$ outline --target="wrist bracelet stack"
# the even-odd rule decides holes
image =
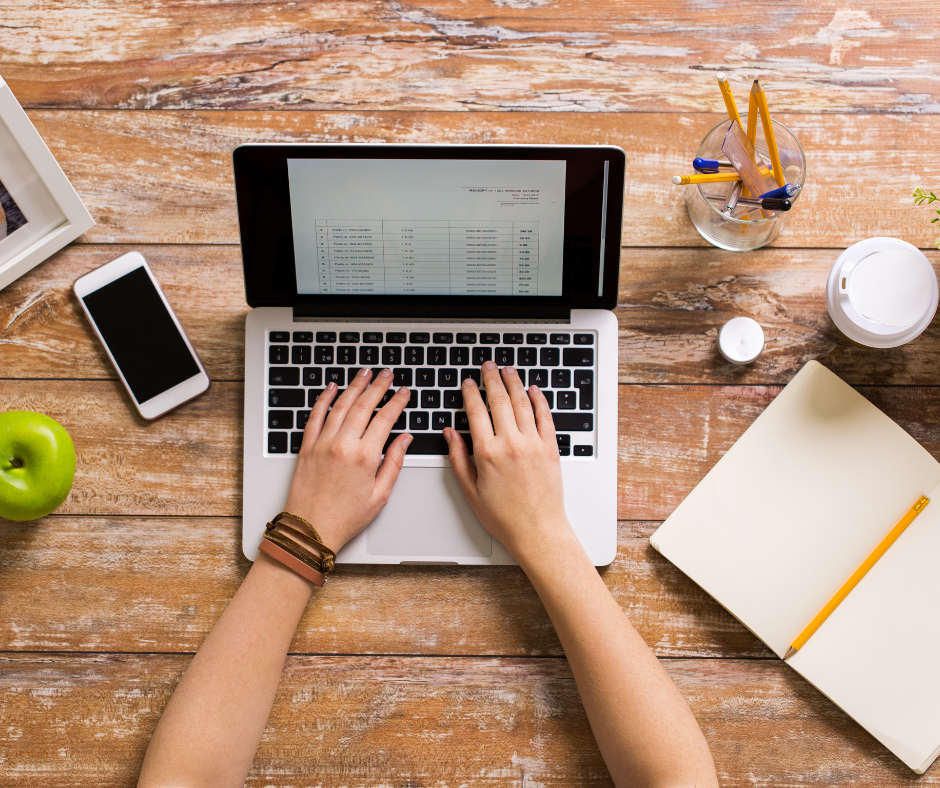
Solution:
[[[334,569],[335,553],[324,544],[313,525],[303,518],[286,511],[282,511],[266,525],[265,535],[259,547],[260,550],[319,587],[323,586],[329,573]],[[307,530],[300,530],[284,523],[283,519],[289,519],[303,525]]]

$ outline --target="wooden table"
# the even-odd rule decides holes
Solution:
[[[56,514],[31,524],[0,521],[0,786],[132,786],[156,721],[186,665],[249,569],[240,549],[244,298],[229,155],[238,143],[315,141],[612,143],[628,152],[620,299],[619,553],[602,577],[672,676],[705,730],[724,786],[940,785],[937,766],[919,779],[648,546],[648,537],[807,359],[816,358],[848,380],[940,458],[940,326],[897,351],[873,351],[846,344],[827,317],[822,286],[838,250],[865,237],[890,234],[929,249],[933,236],[928,210],[910,202],[915,185],[936,186],[940,77],[936,2],[803,3],[532,0],[324,0],[320,2],[24,2],[0,10],[0,69],[99,224],[79,241],[0,293],[0,409],[35,409],[59,419],[75,438],[80,466],[71,496]],[[253,786],[599,786],[610,784],[553,629],[525,577],[517,569],[343,567],[300,624],[270,722],[248,783]],[[774,247],[741,255],[710,248],[695,234],[669,176],[686,171],[697,142],[724,112],[714,73],[727,71],[742,108],[750,80],[760,74],[777,118],[794,130],[807,151],[808,187]],[[137,418],[69,292],[74,278],[131,248],[145,253],[215,380],[209,394],[152,425]],[[716,352],[716,331],[732,315],[750,315],[764,326],[769,344],[760,361],[744,369],[723,363]]]

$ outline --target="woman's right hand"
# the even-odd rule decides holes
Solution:
[[[482,375],[493,420],[473,379],[464,380],[462,389],[474,450],[475,465],[460,434],[449,428],[443,432],[449,446],[450,460],[469,504],[488,532],[502,543],[520,564],[543,547],[555,545],[574,536],[564,508],[561,471],[553,421],[547,401],[539,389],[533,386],[527,392],[514,368],[506,367],[501,372],[493,361],[483,364]]]

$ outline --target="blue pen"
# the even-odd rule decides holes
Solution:
[[[727,162],[722,162],[713,159],[695,158],[692,164],[694,169],[699,172],[708,173],[717,173],[720,169],[733,170],[733,165]]]
[[[772,190],[760,195],[761,198],[778,198],[783,199],[793,197],[800,191],[800,187],[793,184],[786,184],[783,186]]]

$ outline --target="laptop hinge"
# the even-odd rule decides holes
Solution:
[[[382,321],[387,322],[457,322],[462,321],[485,322],[550,322],[565,323],[570,322],[570,306],[537,304],[531,306],[515,304],[511,305],[491,304],[465,305],[437,304],[411,304],[406,306],[391,304],[294,304],[293,315],[296,322],[328,320],[350,322]]]

